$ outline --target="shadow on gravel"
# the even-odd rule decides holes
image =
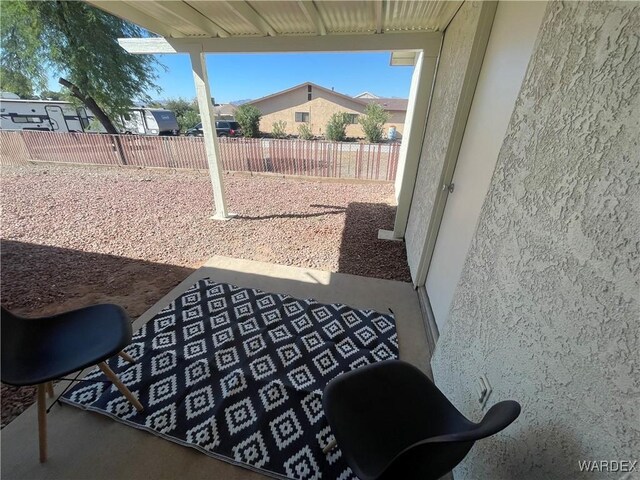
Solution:
[[[132,318],[137,318],[191,273],[193,269],[109,255],[7,240],[1,240],[0,245],[2,272],[0,281],[2,306],[21,314],[32,316],[48,315],[97,303],[115,303],[124,307]],[[1,414],[3,427],[35,401],[35,387],[15,387],[2,384],[1,393]]]
[[[387,241],[378,239],[378,229],[393,229],[396,207],[380,203],[361,203],[355,202],[349,204],[346,210],[345,226],[343,231],[340,249],[338,271],[363,276],[399,280],[407,282],[411,281],[404,242]]]
[[[347,209],[341,206],[311,204],[310,207],[315,208],[321,208],[325,209],[324,211],[309,213],[297,213],[276,214],[260,216],[250,216],[238,214],[235,218],[246,220],[265,220],[277,218],[306,218],[319,217],[327,215],[344,214]]]
[[[9,240],[0,240],[2,270],[1,279],[1,291],[2,305],[21,314],[30,315],[47,315],[96,303],[115,303],[123,306],[133,319],[140,315],[191,273],[194,269],[179,266],[156,263],[111,255],[89,252]]]

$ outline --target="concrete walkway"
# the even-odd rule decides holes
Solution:
[[[209,457],[203,454],[117,422],[104,416],[65,405],[54,407],[48,416],[49,461],[43,465],[38,462],[37,418],[34,405],[1,431],[1,477],[8,480],[19,479],[37,480],[42,479],[184,479],[265,479],[262,475]],[[138,319],[134,324],[134,331],[150,319],[161,309],[201,278],[209,277],[216,281],[257,288],[267,292],[288,294],[301,298],[312,298],[324,303],[343,303],[354,307],[374,309],[384,313],[392,308],[396,319],[401,359],[411,362],[431,376],[426,336],[416,293],[409,283],[385,280],[222,257],[213,257],[201,268],[194,272]],[[64,386],[62,382],[56,388],[57,394]]]

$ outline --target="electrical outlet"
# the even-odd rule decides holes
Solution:
[[[484,374],[479,377],[477,385],[476,390],[481,408],[484,408],[490,395],[492,391],[491,386],[486,376]]]

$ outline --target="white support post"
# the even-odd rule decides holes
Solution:
[[[201,119],[206,153],[209,170],[213,191],[215,206],[215,214],[211,219],[222,220],[227,220],[231,217],[227,211],[224,187],[222,175],[222,164],[221,160],[218,140],[215,127],[215,119],[211,97],[205,60],[205,54],[201,52],[190,52],[190,56]]]
[[[393,231],[380,230],[378,235],[380,239],[400,240],[404,237],[420,158],[427,116],[436,69],[437,57],[433,56],[426,56],[422,51],[417,56],[411,83],[404,132],[400,150],[395,184],[397,207],[395,222]]]

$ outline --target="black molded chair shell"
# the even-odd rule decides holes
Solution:
[[[361,480],[380,479],[437,479],[455,467],[466,455],[476,440],[490,436],[502,430],[516,419],[520,412],[520,405],[514,401],[504,401],[493,406],[479,424],[471,422],[455,408],[430,379],[414,366],[398,360],[392,360],[372,364],[347,373],[332,380],[325,389],[323,397],[324,410],[337,443],[350,467]]]
[[[19,386],[40,384],[99,363],[115,355],[130,343],[132,335],[130,318],[121,306],[110,304],[100,304],[48,317],[36,318],[22,318],[2,308],[1,329],[1,380],[5,383]]]

